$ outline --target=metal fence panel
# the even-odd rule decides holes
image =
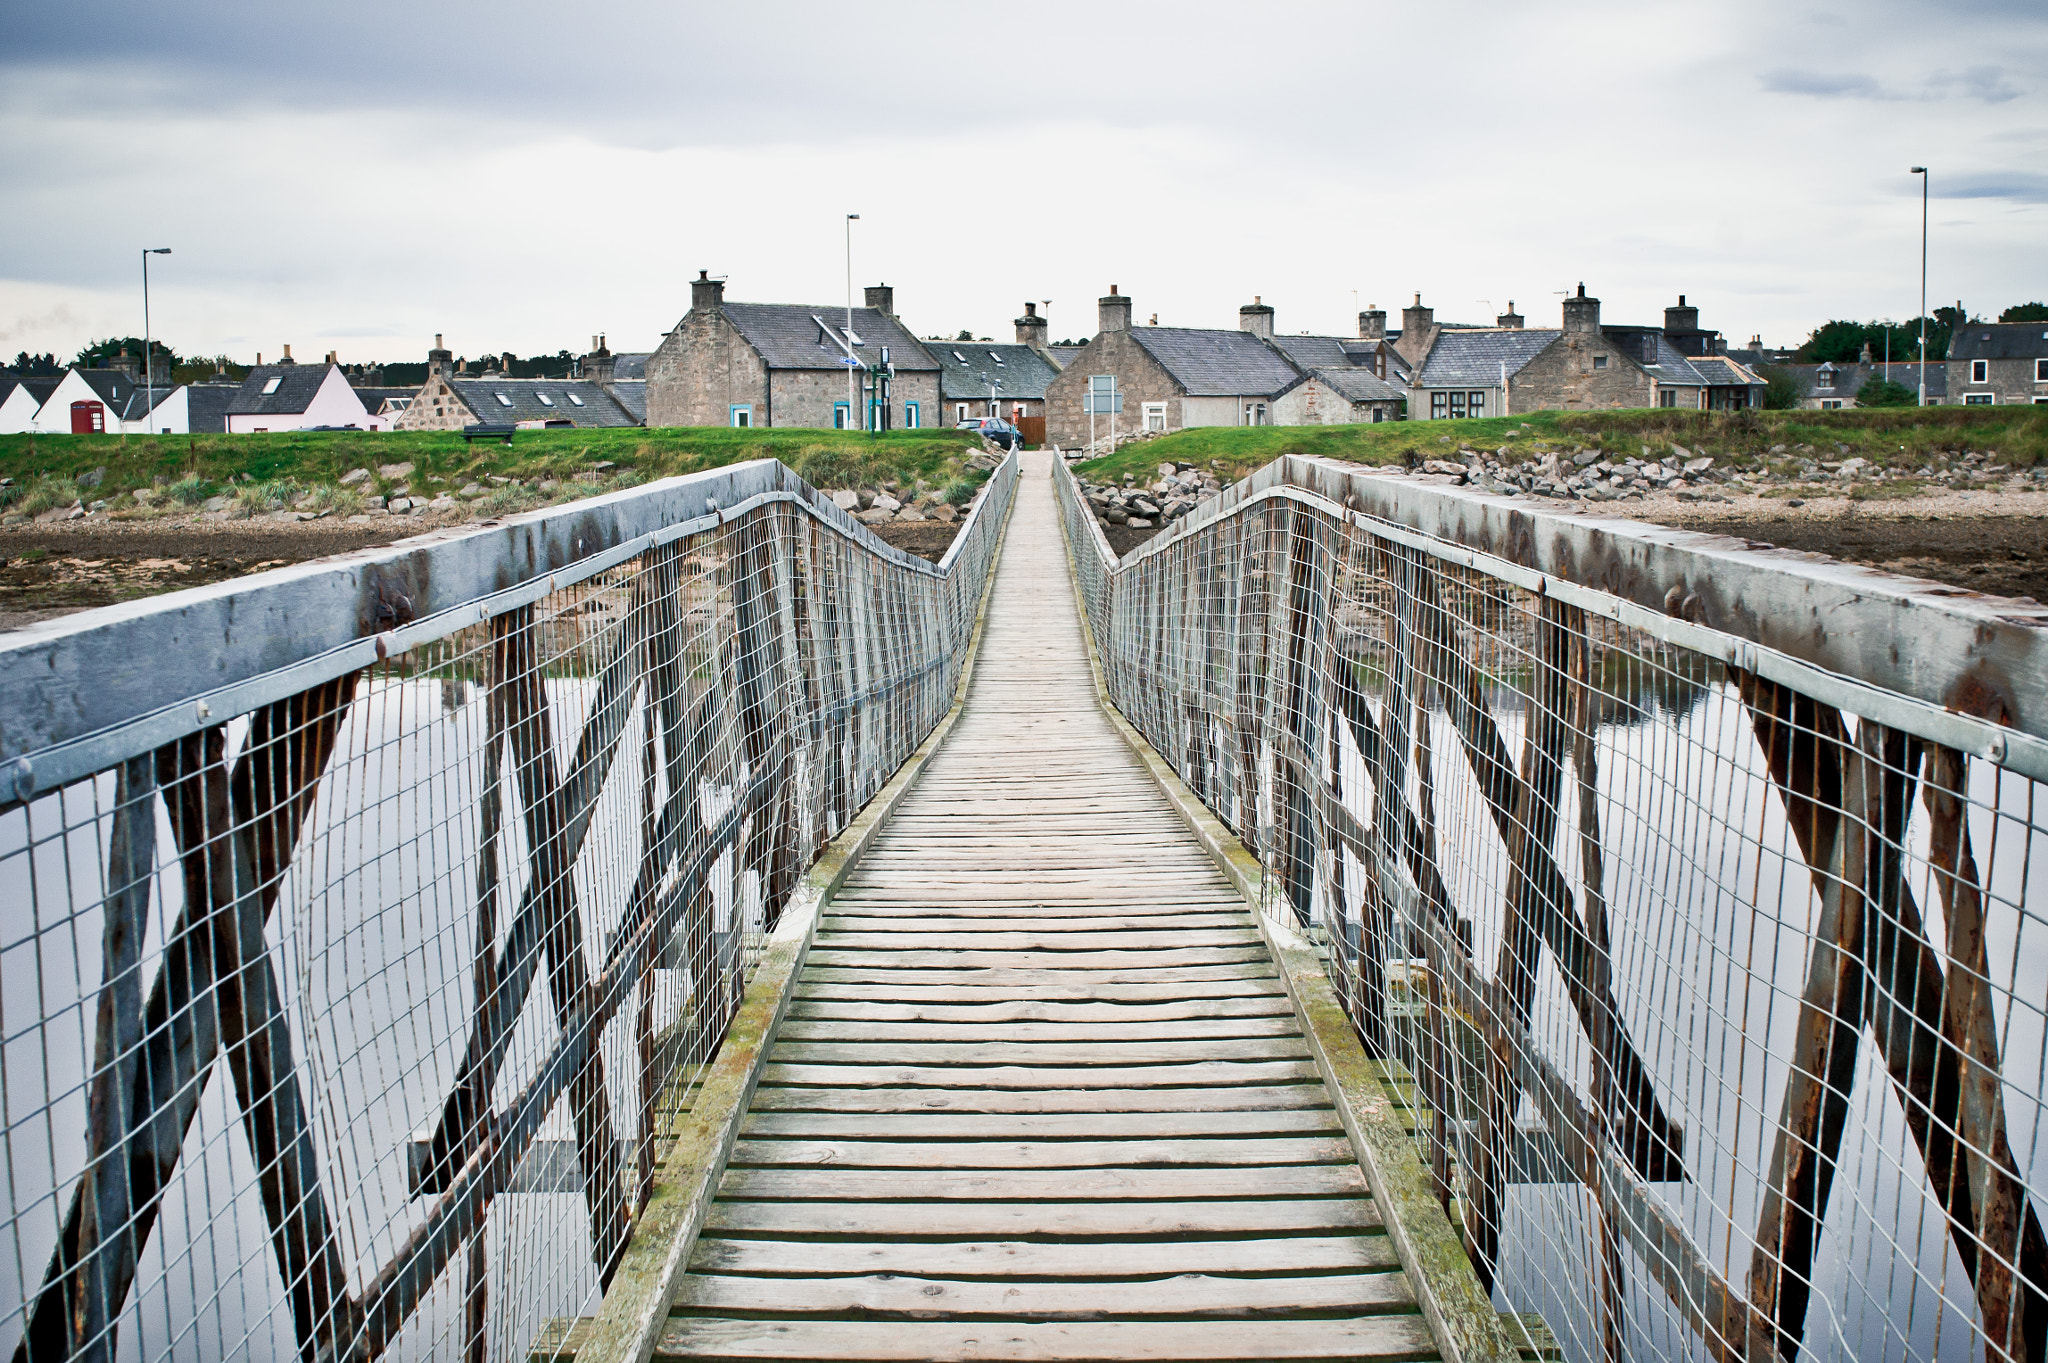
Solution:
[[[940,567],[888,548],[776,463],[749,465],[59,622],[0,644],[0,903],[0,1084],[8,1196],[0,1243],[0,1345],[19,1358],[521,1358],[561,1343],[562,1323],[594,1308],[768,930],[806,867],[947,711],[1018,474],[1014,455],[998,469]]]
[[[2048,888],[2048,612],[1699,535],[1529,512],[1525,504],[1287,458],[1117,563],[1069,473],[1056,470],[1071,547],[1111,699],[1264,864],[1269,904],[1316,939],[1482,1277],[1540,1348],[1537,1315],[1571,1359],[1789,1357],[1947,1359],[2048,1358],[2048,1243],[2042,1231]]]

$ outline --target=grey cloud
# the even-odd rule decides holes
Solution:
[[[1876,80],[1865,75],[1836,74],[1790,69],[1780,69],[1764,74],[1761,85],[1768,92],[1806,95],[1827,98],[1844,96],[1877,99],[1889,99],[1898,97],[1886,92]]]
[[[1938,176],[1930,189],[1934,197],[1949,199],[2003,199],[2019,203],[2036,204],[2048,203],[2048,175],[2029,172],[1994,172],[1965,175],[1949,181]]]
[[[1941,72],[1931,77],[1928,82],[1930,92],[1952,93],[1992,103],[2002,103],[2019,97],[2024,91],[2009,80],[2002,68],[1990,65],[1979,65],[1958,73]]]

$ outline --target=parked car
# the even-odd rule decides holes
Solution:
[[[1024,439],[1017,427],[998,418],[986,417],[957,423],[957,429],[976,430],[984,437],[1007,451],[1021,447]]]

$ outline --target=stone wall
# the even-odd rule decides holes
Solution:
[[[1400,400],[1353,402],[1316,378],[1312,377],[1271,401],[1269,419],[1273,425],[1309,425],[1363,423],[1398,419],[1401,409]],[[1381,415],[1375,417],[1375,409],[1380,409]]]
[[[1141,430],[1144,402],[1166,402],[1166,430],[1178,430],[1184,426],[1180,385],[1125,330],[1099,333],[1047,387],[1045,405],[1047,441],[1070,447],[1089,442],[1091,418],[1083,406],[1091,375],[1113,374],[1123,398],[1123,411],[1115,418],[1119,436]],[[1109,433],[1109,416],[1095,417],[1097,438],[1106,438]]]
[[[1654,407],[1654,379],[1613,343],[1596,332],[1567,331],[1510,378],[1511,413],[1551,409],[1575,410]],[[1596,358],[1606,357],[1605,368],[1595,368]]]
[[[848,388],[844,369],[832,370],[779,370],[772,373],[767,411],[756,410],[755,424],[785,427],[832,428],[835,405],[848,402]],[[890,429],[904,429],[906,403],[918,403],[921,427],[952,424],[941,419],[937,371],[899,371],[890,386]],[[856,375],[855,396],[856,409],[867,400]]]
[[[732,404],[752,404],[754,425],[770,425],[768,372],[761,358],[720,311],[693,308],[647,359],[647,426],[728,426]],[[828,406],[824,424],[831,420]]]
[[[436,373],[428,379],[406,410],[392,423],[395,430],[458,430],[480,420],[449,385],[444,374]]]
[[[1971,382],[1973,362],[1968,360],[1947,361],[1948,403],[1961,405],[1972,395],[1992,394],[1994,405],[2031,404],[2038,398],[2048,399],[2048,380],[2036,381],[2036,358],[1990,359],[1982,361],[1986,368],[1986,381]],[[1917,365],[1905,384],[1917,393],[1918,379]]]

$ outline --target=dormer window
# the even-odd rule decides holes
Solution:
[[[266,396],[275,394],[281,386],[282,376],[274,376],[268,380],[262,390],[262,395]]]
[[[1836,372],[1831,365],[1823,365],[1816,373],[1815,387],[1822,389],[1832,389],[1835,385],[1835,376]]]

